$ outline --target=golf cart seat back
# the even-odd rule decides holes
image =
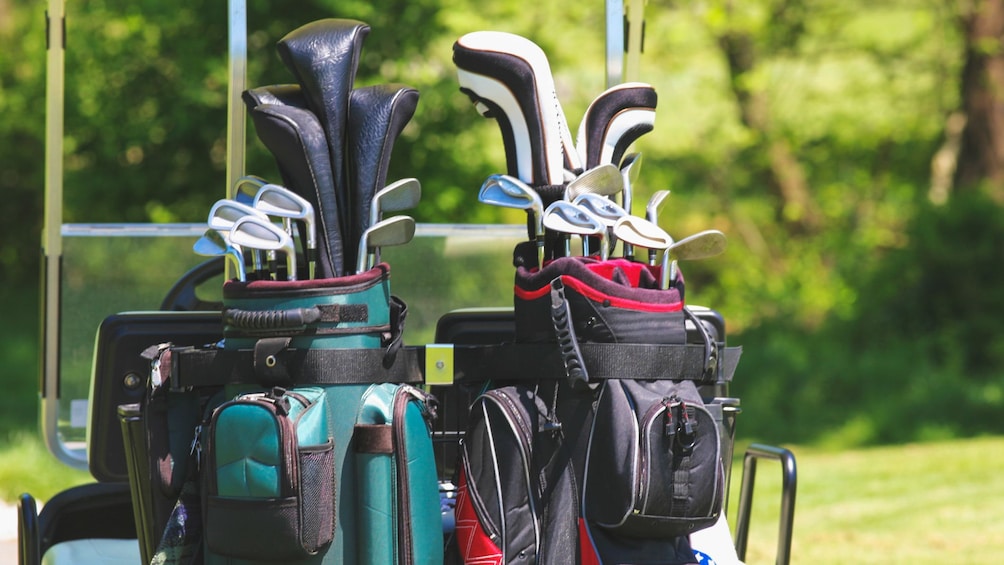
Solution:
[[[56,564],[94,564],[137,563],[141,561],[133,503],[129,488],[126,455],[118,412],[119,406],[140,403],[145,392],[150,363],[140,355],[150,345],[168,341],[192,345],[218,341],[223,333],[220,312],[170,312],[152,311],[123,313],[107,317],[97,331],[92,369],[87,436],[88,467],[96,482],[76,486],[58,493],[38,513],[35,499],[27,493],[19,498],[19,565]]]

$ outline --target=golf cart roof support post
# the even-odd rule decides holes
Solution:
[[[624,51],[625,47],[624,34],[624,0],[606,0],[606,87],[608,88],[623,82],[624,72]]]
[[[228,0],[228,72],[229,76],[227,112],[227,155],[226,182],[224,196],[235,197],[231,192],[235,187],[237,179],[244,177],[246,145],[246,118],[244,105],[241,96],[246,88],[247,78],[247,19],[246,0]],[[234,276],[231,265],[227,262],[225,276],[228,280]]]
[[[43,304],[43,325],[40,389],[40,422],[43,437],[50,452],[67,465],[82,469],[87,469],[86,455],[66,449],[58,434],[59,413],[60,331],[63,202],[63,163],[65,40],[65,0],[49,0],[46,14],[47,24],[45,178],[44,224],[42,245],[44,268],[42,296]]]

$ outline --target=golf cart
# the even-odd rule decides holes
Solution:
[[[97,550],[110,563],[115,555],[134,561],[151,557],[144,540],[160,537],[135,517],[147,512],[129,484],[139,462],[150,456],[130,451],[127,439],[137,414],[129,409],[143,403],[151,362],[139,354],[149,346],[169,342],[180,347],[219,342],[223,335],[221,288],[225,279],[245,277],[243,255],[237,261],[232,243],[241,242],[245,247],[283,252],[289,245],[280,231],[272,243],[255,243],[273,235],[266,225],[235,225],[228,228],[250,239],[216,243],[210,261],[192,252],[192,244],[207,235],[206,224],[66,224],[62,216],[63,52],[58,46],[48,51],[44,314],[44,333],[41,390],[42,431],[48,448],[61,463],[90,471],[97,482],[66,490],[47,502],[39,513],[34,497],[25,493],[19,501],[19,563],[83,562]],[[394,268],[394,292],[409,303],[408,344],[424,343],[423,385],[441,400],[441,411],[432,433],[443,498],[449,498],[458,442],[464,435],[470,398],[455,391],[455,346],[509,343],[515,334],[510,271],[486,267],[512,264],[511,250],[527,239],[526,225],[416,225],[412,231],[388,228],[383,240],[375,233],[356,250],[361,271],[372,266],[371,250]],[[229,0],[230,68],[226,195],[234,197],[245,175],[245,116],[246,10],[243,0]],[[764,458],[780,461],[784,480],[777,563],[787,563],[790,549],[795,487],[794,455],[778,447],[755,445],[746,450],[738,513],[731,519],[738,558],[744,559],[749,529],[756,462]],[[631,2],[627,14],[619,2],[608,2],[608,70],[613,85],[623,81],[637,61],[642,2]],[[720,401],[726,493],[739,400],[729,397],[727,380],[702,391]],[[430,270],[424,266],[446,255],[466,277],[484,277],[471,286],[477,293],[437,295],[452,272]],[[62,45],[64,1],[49,0],[50,45]],[[141,264],[125,275],[126,257],[157,257],[156,273]],[[513,206],[529,208],[533,203],[529,194],[502,187]],[[724,347],[725,321],[707,309],[717,339]],[[444,502],[444,532],[452,527],[452,508]],[[284,270],[290,278],[302,269],[291,263]],[[538,203],[535,214],[542,222],[544,213]],[[625,43],[623,20],[630,22]],[[668,258],[670,242],[662,244]]]

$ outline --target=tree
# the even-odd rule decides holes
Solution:
[[[964,62],[960,79],[961,112],[967,117],[962,131],[954,182],[958,188],[970,188],[986,182],[996,201],[1004,205],[1004,3],[1000,0],[976,0],[962,3],[964,7],[959,19],[964,39]]]

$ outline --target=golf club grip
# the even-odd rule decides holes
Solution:
[[[247,331],[265,331],[303,329],[308,325],[318,323],[321,319],[321,312],[317,307],[311,308],[297,308],[281,310],[244,310],[232,308],[225,310],[224,317],[225,326]]]

